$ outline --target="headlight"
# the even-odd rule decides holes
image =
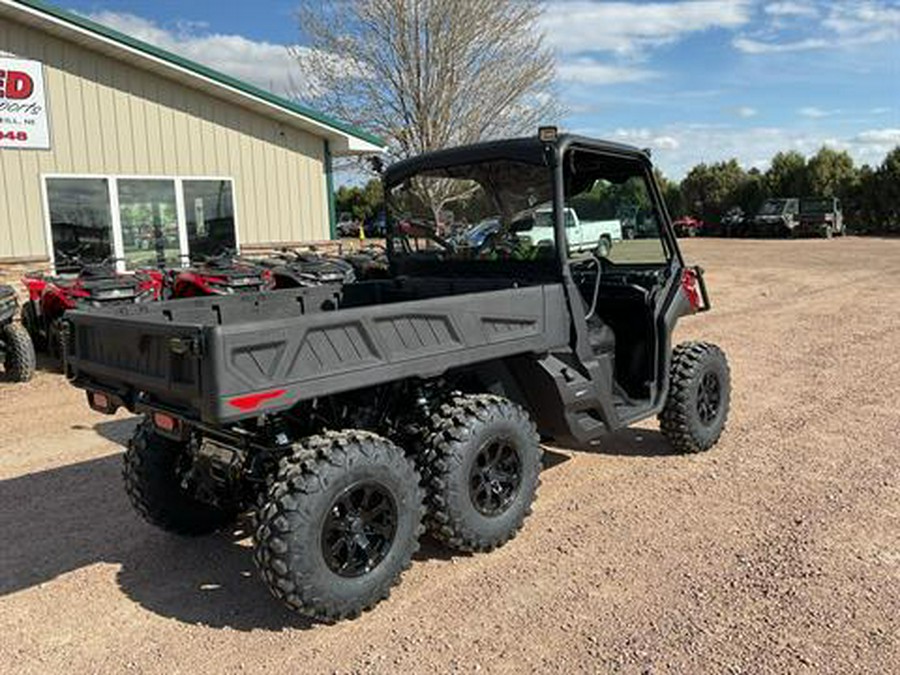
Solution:
[[[112,288],[114,289],[97,290],[92,294],[92,298],[96,300],[108,300],[127,299],[135,297],[135,288]]]
[[[254,285],[259,285],[261,282],[259,278],[254,276],[250,276],[246,277],[241,277],[231,278],[228,283],[228,285],[236,287],[242,287]]]

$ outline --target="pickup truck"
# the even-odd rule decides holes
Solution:
[[[389,271],[385,277],[345,284],[188,299],[104,310],[67,312],[63,333],[67,375],[96,411],[111,413],[122,407],[145,416],[125,451],[125,489],[135,508],[149,523],[181,535],[201,535],[230,525],[242,511],[253,516],[255,562],[269,590],[295,612],[331,620],[352,617],[384,599],[410,563],[424,529],[447,546],[466,551],[489,551],[516,535],[530,511],[539,483],[542,440],[570,447],[594,448],[610,432],[654,415],[675,450],[695,453],[713,447],[723,431],[729,407],[729,371],[724,353],[712,343],[694,341],[672,346],[672,333],[678,318],[710,308],[701,268],[684,264],[645,151],[613,143],[544,130],[536,137],[503,140],[434,152],[393,164],[383,175],[387,205]],[[655,243],[648,239],[621,242],[623,256],[569,255],[566,191],[574,174],[582,187],[601,179],[642,184],[652,204]],[[493,255],[481,257],[434,237],[419,246],[399,223],[404,216],[430,224],[429,180],[466,196],[452,205],[474,222],[496,216],[502,224]],[[519,238],[514,223],[529,208],[538,221],[548,216],[552,247],[533,241],[534,255],[511,255],[502,237]],[[613,223],[594,231],[617,235]]]
[[[616,219],[608,220],[581,220],[574,208],[564,207],[565,225],[565,238],[570,252],[582,252],[599,249],[601,255],[607,255],[614,242],[622,240],[622,222]],[[535,210],[531,228],[517,231],[518,236],[529,236],[533,245],[543,241],[554,242],[555,236],[553,212],[551,208]]]

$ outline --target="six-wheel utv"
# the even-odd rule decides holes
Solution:
[[[542,442],[590,448],[611,432],[655,415],[676,452],[699,452],[716,444],[729,409],[729,370],[723,351],[708,342],[671,343],[677,319],[710,308],[701,269],[685,266],[647,154],[636,148],[543,130],[539,137],[498,141],[436,152],[394,164],[383,174],[389,229],[387,274],[350,284],[307,287],[66,313],[67,374],[95,410],[111,414],[120,407],[145,415],[125,454],[125,488],[136,509],[148,522],[181,535],[200,535],[228,525],[243,511],[253,515],[256,564],[272,593],[298,612],[330,620],[353,616],[385,598],[411,560],[424,530],[452,548],[488,552],[516,535],[530,511],[539,482]],[[632,239],[569,249],[564,213],[586,208],[585,218],[613,221],[625,207],[643,224]],[[449,211],[473,224],[495,218],[498,230],[478,244],[461,246],[422,233],[436,231],[435,214]],[[535,213],[552,213],[552,239],[531,237]]]

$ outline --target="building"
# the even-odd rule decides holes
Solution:
[[[115,256],[128,269],[164,261],[173,264],[226,247],[257,247],[331,239],[335,220],[331,172],[332,156],[380,152],[384,142],[368,133],[83,18],[35,0],[0,0],[0,264],[52,262],[76,251],[98,257]]]

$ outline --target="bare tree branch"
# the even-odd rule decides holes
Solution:
[[[336,3],[302,0],[299,15],[302,31],[310,38],[308,47],[294,51],[302,67],[313,72],[319,85],[312,90],[294,92],[294,97],[345,120],[373,130],[388,142],[388,152],[395,160],[433,150],[495,138],[532,133],[539,122],[556,119],[560,111],[554,89],[555,59],[538,29],[541,6],[529,0],[348,0]],[[449,180],[443,190],[432,182],[426,196],[435,214],[445,204],[458,198]]]

